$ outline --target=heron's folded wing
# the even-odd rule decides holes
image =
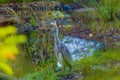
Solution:
[[[63,56],[66,61],[72,61],[72,58],[70,53],[65,44],[61,43],[60,52],[61,52]]]

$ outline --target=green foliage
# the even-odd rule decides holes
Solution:
[[[107,31],[108,32],[113,29],[119,29],[120,22],[119,24],[119,22],[120,20],[115,20],[111,22],[107,22],[101,21],[97,22],[99,21],[94,21],[93,19],[94,23],[93,21],[89,27],[90,28],[94,31],[95,31],[104,35]]]
[[[100,70],[96,69],[98,70],[92,70],[88,73],[90,74],[86,77],[86,80],[115,80],[115,78],[119,76],[119,72],[116,70],[111,70],[107,71],[99,69]],[[119,79],[120,79],[120,78],[119,77]]]
[[[120,64],[120,60],[119,58],[120,54],[120,50],[118,49],[114,49],[116,50],[109,49],[111,50],[103,51],[99,51],[99,52],[97,51],[93,56],[85,57],[79,61],[76,61],[75,64],[74,69],[82,71],[83,76],[85,80],[116,80],[120,79],[119,74],[120,69],[120,65],[118,64]]]
[[[71,3],[79,0],[57,0],[58,2],[65,3]]]
[[[58,11],[57,12],[53,14],[54,18],[63,18],[64,16],[62,12]]]
[[[1,0],[0,3],[1,4],[6,3],[10,3],[10,0]]]
[[[75,61],[72,71],[73,72],[69,72],[65,70],[60,70],[60,67],[59,70],[56,68],[56,59],[52,58],[51,57],[48,61],[42,60],[40,60],[38,67],[37,65],[37,70],[40,72],[33,73],[29,75],[28,75],[23,79],[21,80],[60,80],[58,79],[63,78],[67,75],[73,75],[73,76],[77,73],[78,75],[81,71],[82,72],[82,76],[80,77],[83,77],[82,80],[119,80],[120,78],[119,72],[120,68],[119,63],[120,65],[120,61],[119,57],[120,55],[120,51],[119,49],[111,50],[113,49],[106,51],[96,51],[96,53],[92,56],[87,57],[83,57],[80,61]]]
[[[25,32],[26,37],[27,35],[28,41],[25,45],[26,46],[24,46],[27,52],[31,57],[32,58],[38,57],[37,56],[38,54],[39,58],[44,58],[46,56],[42,54],[44,53],[45,49],[47,52],[44,54],[47,54],[46,57],[50,56],[49,55],[48,53],[52,52],[52,48],[51,50],[47,49],[51,47],[52,46],[53,48],[53,41],[49,41],[47,40],[53,36],[47,32],[47,30],[39,32],[38,30],[32,30],[30,31]],[[25,25],[28,25],[27,28],[28,26],[28,28],[33,26],[37,26],[39,27],[38,29],[41,27],[41,30],[44,26],[44,29],[47,29],[46,25],[46,21],[49,20],[56,18],[63,18],[64,16],[62,12],[58,11],[44,11],[46,12],[39,11],[35,11],[35,12],[28,15],[24,15],[24,17],[30,17],[30,21],[28,21],[30,25],[30,26],[27,24],[28,23],[24,21],[22,22],[25,22]],[[38,5],[37,9],[39,7]],[[40,26],[38,25],[39,23],[40,25]],[[40,16],[37,15],[39,14]],[[40,22],[39,20],[40,18]],[[50,28],[49,26],[48,28]]]
[[[18,80],[14,78],[2,73],[0,73],[0,80]]]
[[[31,15],[30,18],[30,24],[33,26],[37,26],[37,22],[34,16]]]
[[[90,0],[91,5],[95,8],[95,10],[93,14],[95,14],[95,16],[97,16],[100,20],[107,21],[112,21],[116,18],[118,17],[115,15],[120,14],[120,10],[119,9],[120,5],[120,1],[118,0],[100,0],[99,3],[95,0],[94,2]]]
[[[25,43],[24,48],[26,52],[28,55],[29,56],[32,58],[35,57],[35,52],[38,53],[36,52],[40,50],[38,50],[39,46],[36,44],[38,44],[37,40],[38,36],[38,33],[34,31],[27,31],[29,32],[25,32],[26,37],[27,35],[28,42]]]
[[[33,2],[35,0],[0,0],[0,4],[9,3],[16,2],[20,3],[25,2]]]
[[[45,73],[38,72],[27,75],[27,77],[20,80],[57,80],[56,76],[55,78],[56,75],[53,71],[49,69],[50,70],[46,70]]]
[[[71,16],[73,20],[75,23],[75,25],[76,23],[78,27],[82,27],[84,24],[86,27],[86,24],[89,24],[93,21],[92,18],[91,14],[88,14],[88,12],[84,12],[74,11]]]
[[[56,68],[56,61],[55,57],[56,56],[52,57],[49,59],[45,61],[44,58],[42,61],[41,59],[38,67],[38,70],[41,72],[43,80],[56,80],[57,78],[57,74],[55,73],[54,68]]]
[[[25,78],[21,79],[22,80],[59,80],[57,79],[57,75],[54,70],[54,69],[56,66],[55,62],[56,63],[55,57],[50,58],[52,59],[48,59],[46,62],[43,58],[43,60],[40,60],[39,65],[38,64],[36,68],[38,72],[27,75]]]
[[[120,20],[118,16],[120,15],[120,8],[119,10],[120,4],[119,5],[120,1],[116,0],[109,0],[111,1],[107,0],[100,0],[99,2],[95,1],[95,2],[90,1],[91,4],[95,10],[94,11],[92,10],[91,12],[91,9],[89,13],[91,16],[91,22],[92,20],[90,27],[88,24],[89,28],[98,33],[96,36],[97,37],[100,35],[98,34],[103,35],[102,38],[103,41],[100,42],[104,42],[103,43],[106,48],[113,47],[114,44],[116,46],[114,47],[119,47],[119,42],[115,42],[113,39],[115,38],[111,39],[110,38],[108,34],[107,36],[107,33],[111,33],[112,30],[116,30],[120,28],[119,24],[120,26],[119,20],[120,22]],[[115,32],[111,37],[116,36],[120,35],[119,34],[119,32]],[[110,45],[111,42],[113,42],[113,45]],[[87,9],[89,9],[88,7]]]
[[[35,72],[35,67],[36,69],[35,64],[32,63],[31,58],[27,55],[29,54],[24,53],[26,52],[24,51],[22,46],[20,44],[20,54],[17,55],[16,57],[17,57],[16,61],[12,62],[14,61],[9,61],[9,63],[12,68],[14,72],[14,76],[15,78],[19,78],[23,77],[28,74]]]

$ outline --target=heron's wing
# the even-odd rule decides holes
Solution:
[[[63,58],[65,59],[67,63],[69,63],[73,60],[72,59],[71,55],[67,48],[65,44],[61,43],[60,48],[59,48],[61,53],[62,53]]]

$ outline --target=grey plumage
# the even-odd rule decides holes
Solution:
[[[66,45],[61,42],[58,37],[58,28],[55,20],[52,24],[53,26],[54,24],[54,51],[57,58],[58,62],[60,62],[61,65],[65,67],[66,66],[67,66],[71,67],[72,59],[72,58],[69,51],[66,46]]]

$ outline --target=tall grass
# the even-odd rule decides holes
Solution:
[[[83,58],[82,60],[78,61],[77,60],[75,64],[78,64],[73,67],[76,68],[78,70],[82,71],[83,76],[84,78],[82,79],[87,80],[119,80],[120,78],[120,73],[119,75],[120,67],[120,60],[119,58],[120,54],[120,50],[118,49],[112,50],[114,49],[109,49],[111,50],[103,51],[98,51],[92,56]]]
[[[90,0],[89,1],[92,7],[93,6],[95,9],[95,13],[94,14],[100,19],[104,21],[111,21],[115,19],[116,17],[117,19],[117,16],[120,12],[120,8],[119,10],[120,4],[120,0],[100,0],[99,2],[95,0],[94,2]]]

